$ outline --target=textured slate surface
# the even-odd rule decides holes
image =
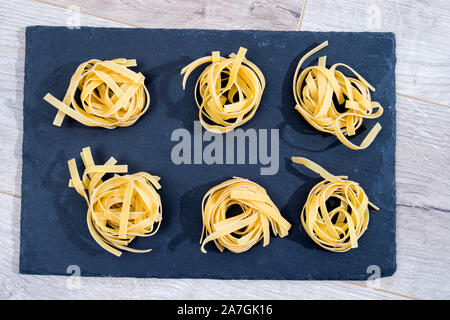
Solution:
[[[395,221],[395,39],[392,33],[343,33],[293,32],[83,28],[79,30],[49,27],[28,27],[27,31],[25,80],[20,272],[28,274],[66,274],[67,266],[78,265],[83,276],[120,276],[174,278],[272,279],[368,279],[367,267],[379,265],[382,277],[392,275],[396,268]],[[193,98],[193,88],[197,72],[189,79],[186,92],[181,89],[180,69],[197,58],[219,49],[223,55],[238,51],[239,45],[248,48],[247,58],[259,66],[266,76],[267,84],[260,107],[253,119],[241,128],[280,129],[280,168],[276,175],[260,176],[261,165],[173,165],[169,157],[175,143],[170,138],[173,130],[183,127],[193,133],[194,121],[198,117]],[[162,177],[163,222],[160,231],[153,237],[134,240],[132,247],[154,249],[150,254],[124,253],[119,259],[101,249],[90,236],[86,224],[86,203],[74,190],[67,187],[69,176],[66,161],[75,156],[80,165],[79,151],[86,146],[91,146],[95,161],[104,162],[112,155],[122,164],[129,164],[129,172],[146,171]],[[340,144],[334,136],[317,133],[295,110],[291,87],[294,68],[302,55],[326,39],[330,45],[319,53],[327,55],[328,64],[339,62],[350,64],[376,88],[372,98],[380,102],[386,111],[378,121],[384,126],[373,144],[364,151],[353,151]],[[137,58],[138,70],[144,74],[151,97],[150,110],[133,127],[110,130],[86,127],[68,118],[60,128],[51,125],[56,110],[41,99],[48,91],[62,100],[72,74],[79,63],[93,58],[110,59],[118,57]],[[260,243],[244,254],[220,253],[212,243],[207,246],[208,254],[201,254],[198,243],[202,229],[200,208],[203,195],[212,186],[233,176],[246,177],[264,186],[284,217],[294,225],[286,238],[271,238],[271,244],[264,249]],[[316,246],[300,226],[299,214],[309,191],[321,178],[299,165],[292,165],[289,160],[292,155],[308,157],[335,174],[345,174],[362,185],[372,202],[380,207],[380,212],[371,211],[369,228],[360,240],[358,248],[342,254],[327,252]],[[355,140],[359,143],[376,121],[367,119]],[[307,66],[317,62],[316,57],[307,61]]]

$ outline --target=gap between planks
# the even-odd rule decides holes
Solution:
[[[402,294],[388,290],[379,288],[369,288],[368,286],[361,283],[359,282],[361,281],[352,281],[344,280],[343,282],[361,287],[366,288],[370,290],[373,290],[398,296],[406,299],[413,300],[421,300],[418,298]]]
[[[87,12],[83,11],[80,7],[79,9],[80,14],[83,14],[94,17],[109,21],[116,23],[122,24],[136,28],[144,28],[146,27],[121,21],[116,19],[103,16],[100,15]],[[69,7],[64,5],[45,0],[36,0],[34,1],[39,2],[46,5],[53,6],[59,8],[65,9],[69,9]]]
[[[402,96],[407,98],[416,100],[424,103],[436,105],[435,106],[446,108],[450,108],[450,106],[449,106],[442,104],[431,101],[424,99],[412,96],[398,92],[396,92],[397,97],[398,96]]]
[[[11,193],[3,191],[0,190],[0,194],[1,194],[13,197],[20,199],[23,197],[20,195],[18,195]]]
[[[296,31],[300,31],[301,25],[303,20],[304,14],[305,13],[308,0],[304,0],[301,12],[296,30]]]

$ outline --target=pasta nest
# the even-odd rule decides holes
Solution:
[[[183,83],[183,89],[185,89],[187,79],[193,70],[199,66],[206,63],[212,63],[203,70],[196,83],[195,88],[195,100],[199,110],[199,119],[206,130],[216,133],[225,133],[247,122],[253,117],[259,106],[265,86],[265,79],[259,68],[254,64],[245,58],[247,49],[241,47],[237,54],[231,53],[228,58],[221,57],[219,51],[214,51],[211,56],[207,56],[196,60],[181,70],[181,74],[184,74]]]
[[[137,73],[127,68],[137,66],[135,58],[130,60],[121,58],[112,60],[90,60],[79,65],[71,79],[69,87],[62,102],[57,99],[49,93],[43,98],[59,110],[52,124],[60,127],[66,115],[87,126],[111,129],[130,126],[136,122],[148,109],[150,101],[149,93],[144,84],[145,78],[141,72]]]
[[[369,205],[376,210],[380,210],[369,201],[367,196],[361,186],[356,182],[348,180],[348,176],[334,176],[318,165],[308,159],[299,157],[293,157],[291,161],[304,165],[322,176],[324,180],[313,187],[309,194],[300,216],[301,224],[311,239],[318,245],[327,250],[337,252],[345,252],[353,248],[358,248],[358,240],[366,230],[369,222]],[[332,198],[339,201],[339,205],[330,211],[327,207],[327,201]]]
[[[226,248],[235,253],[241,253],[246,251],[263,238],[263,246],[267,246],[270,241],[270,226],[275,235],[282,237],[286,236],[291,226],[281,215],[278,209],[269,197],[265,189],[253,182],[246,179],[235,177],[216,186],[209,190],[205,195],[202,202],[203,229],[200,241],[202,253],[206,253],[204,247],[208,242],[213,241],[221,252]],[[227,211],[234,205],[238,205],[243,212],[232,217],[227,217]]]
[[[337,63],[328,68],[326,66],[326,56],[320,57],[317,65],[306,68],[299,74],[300,69],[306,59],[329,44],[326,41],[302,57],[299,62],[294,75],[293,86],[293,92],[296,103],[295,109],[301,114],[310,125],[320,131],[335,135],[346,146],[355,150],[365,149],[372,143],[381,128],[379,122],[374,126],[359,146],[350,142],[346,136],[353,136],[362,124],[365,117],[371,119],[380,117],[384,110],[378,102],[371,101],[370,90],[375,91],[373,87],[353,69],[345,64]],[[340,67],[344,67],[353,73],[357,78],[347,77],[341,72],[336,69]],[[344,105],[345,111],[341,113],[336,108],[333,97],[339,105]]]
[[[127,165],[116,165],[116,160],[112,157],[103,165],[95,165],[91,155],[90,148],[84,148],[81,153],[85,169],[82,177],[80,179],[74,158],[69,160],[68,164],[71,176],[69,186],[75,188],[78,193],[84,197],[88,205],[87,222],[90,233],[97,243],[106,250],[117,256],[122,255],[118,249],[139,253],[149,252],[151,249],[140,250],[127,247],[129,243],[137,237],[148,237],[153,235],[158,231],[162,218],[162,207],[160,197],[156,190],[161,188],[159,182],[160,178],[145,172],[125,175],[117,175],[117,173],[127,173]],[[114,176],[104,181],[101,180],[106,173],[114,173]]]

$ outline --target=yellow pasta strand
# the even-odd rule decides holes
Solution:
[[[293,162],[303,165],[322,176],[324,180],[313,187],[309,194],[306,202],[301,213],[301,222],[304,229],[313,241],[326,250],[337,252],[345,252],[351,249],[358,247],[358,240],[366,230],[369,222],[369,205],[376,210],[380,210],[369,201],[367,196],[362,188],[356,182],[348,180],[347,176],[334,176],[315,163],[303,157],[292,157]],[[335,198],[340,202],[339,206],[329,211],[326,206],[326,201],[331,198]]]
[[[142,172],[120,176],[116,174],[103,182],[102,178],[106,173],[127,173],[127,165],[116,165],[116,160],[112,157],[103,165],[95,165],[89,147],[82,149],[81,155],[85,168],[83,175],[79,176],[75,159],[68,160],[68,165],[71,177],[69,186],[75,188],[78,193],[85,198],[88,206],[87,219],[88,228],[95,241],[104,249],[117,256],[121,255],[119,249],[137,253],[148,252],[152,249],[140,250],[127,247],[130,242],[137,237],[146,237],[154,235],[158,231],[162,218],[162,207],[160,197],[156,190],[160,189],[159,177]]]
[[[202,252],[206,253],[204,247],[208,242],[213,241],[221,252],[226,248],[235,253],[241,253],[246,251],[263,238],[263,246],[267,246],[270,241],[270,226],[275,235],[282,237],[286,236],[291,226],[281,215],[278,209],[269,197],[265,189],[253,182],[246,179],[235,177],[216,186],[208,191],[205,195],[202,202],[203,229],[200,242]],[[228,209],[234,205],[238,205],[242,210],[242,214],[227,218],[226,214]]]
[[[335,135],[346,146],[355,150],[365,149],[371,144],[381,129],[381,125],[377,123],[371,130],[359,146],[350,142],[346,136],[353,136],[362,123],[364,118],[379,118],[384,110],[378,102],[371,101],[370,90],[375,91],[373,87],[347,64],[337,63],[328,68],[326,66],[326,56],[320,57],[317,66],[312,66],[305,69],[299,74],[300,69],[306,59],[328,45],[327,40],[301,57],[296,69],[293,82],[293,92],[296,103],[295,109],[303,116],[308,123],[318,130]],[[340,104],[345,104],[346,111],[342,113],[338,112],[333,101],[334,96]],[[339,67],[344,67],[354,74],[356,78],[346,76],[336,69]]]
[[[260,103],[261,98],[265,85],[265,79],[259,68],[251,62],[245,58],[247,49],[241,47],[237,54],[231,53],[228,58],[221,57],[219,51],[214,51],[211,56],[207,56],[196,60],[181,70],[181,74],[184,74],[183,83],[183,89],[185,89],[186,82],[192,71],[201,65],[210,62],[211,64],[207,66],[198,78],[195,88],[195,100],[199,110],[199,118],[204,128],[212,132],[219,133],[225,133],[249,121],[254,115]],[[197,95],[198,93],[201,98],[200,102]]]
[[[136,66],[136,60],[118,59],[102,61],[94,59],[81,64],[72,76],[69,87],[62,101],[57,99],[49,93],[43,99],[59,110],[52,124],[60,127],[66,115],[87,126],[111,129],[118,127],[126,127],[133,124],[147,111],[150,101],[149,93],[144,84],[145,77],[140,72],[137,73],[127,68]],[[78,91],[81,105],[78,104],[76,96]]]

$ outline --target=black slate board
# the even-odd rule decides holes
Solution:
[[[38,27],[27,27],[26,44],[20,269],[20,273],[65,275],[69,265],[79,265],[82,276],[118,276],[176,278],[266,279],[367,279],[373,271],[367,270],[372,264],[380,267],[382,277],[392,275],[396,268],[395,221],[395,36],[391,33],[294,32],[83,28],[74,31],[63,27]],[[237,51],[241,45],[248,48],[247,57],[261,68],[268,82],[260,107],[253,119],[240,128],[279,129],[280,141],[279,174],[260,176],[260,165],[174,165],[170,160],[170,153],[176,143],[169,140],[174,129],[185,128],[191,132],[198,116],[193,97],[193,88],[198,71],[189,79],[186,92],[181,89],[180,69],[190,62],[217,49],[224,55]],[[162,177],[163,222],[160,231],[153,237],[134,240],[132,247],[154,249],[150,254],[124,253],[120,259],[101,249],[91,237],[86,226],[86,205],[84,199],[67,186],[69,175],[66,161],[75,156],[81,169],[79,153],[84,146],[91,146],[95,161],[104,162],[112,155],[122,164],[129,164],[129,172],[147,171]],[[295,111],[291,87],[294,69],[301,56],[324,40],[329,40],[329,46],[307,61],[307,66],[316,63],[319,55],[327,55],[327,64],[341,62],[352,66],[376,88],[372,99],[380,102],[386,112],[378,119],[383,128],[371,147],[362,151],[350,150],[337,141],[336,137],[318,133]],[[151,98],[150,110],[133,127],[111,130],[87,127],[67,118],[60,129],[52,125],[56,110],[41,98],[48,92],[62,99],[72,74],[79,63],[93,58],[110,59],[118,57],[137,58],[138,69],[145,75]],[[260,243],[244,254],[220,253],[211,242],[207,247],[208,254],[201,254],[198,243],[202,228],[200,206],[202,196],[212,186],[233,176],[246,177],[264,186],[284,217],[294,225],[286,238],[272,237],[270,245],[264,249]],[[359,247],[346,253],[332,253],[321,249],[310,240],[299,223],[299,214],[309,191],[321,178],[301,166],[291,164],[289,158],[294,155],[306,157],[320,164],[334,174],[345,174],[362,185],[372,202],[380,207],[380,212],[371,211],[369,227],[359,242]],[[360,142],[376,121],[365,119],[363,127],[352,141]]]

